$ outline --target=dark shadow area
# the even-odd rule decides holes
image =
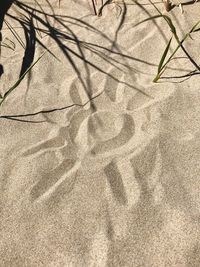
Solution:
[[[5,16],[12,4],[13,4],[14,0],[1,0],[0,5],[0,30],[1,32]]]
[[[105,61],[113,66],[117,64],[120,65],[121,63],[109,57],[105,56],[102,51],[95,51],[90,44],[86,44],[79,39],[70,26],[73,25],[77,25],[82,28],[86,28],[93,33],[99,34],[111,44],[112,48],[108,50],[111,54],[113,49],[121,53],[116,44],[108,37],[89,24],[80,19],[67,16],[62,16],[55,14],[54,10],[50,3],[47,1],[48,6],[52,13],[47,13],[39,4],[33,8],[31,5],[19,1],[15,1],[15,4],[25,16],[15,17],[9,14],[8,15],[11,19],[18,22],[23,27],[26,41],[26,45],[21,69],[20,73],[20,77],[24,74],[31,65],[33,63],[36,43],[40,45],[55,57],[55,56],[42,41],[40,37],[42,35],[49,36],[60,49],[68,61],[71,65],[83,88],[87,94],[89,99],[91,98],[92,92],[90,76],[91,76],[91,67],[106,75],[108,74],[99,66],[88,59],[85,54],[87,50],[97,55]],[[85,77],[81,72],[75,58],[77,58],[83,62],[85,71]],[[33,21],[37,21],[37,24],[33,25]],[[72,45],[76,45],[73,50]],[[53,26],[56,22],[57,27]],[[110,78],[117,79],[114,76]],[[59,29],[63,27],[63,31]],[[94,112],[96,108],[93,106]]]
[[[48,46],[43,42],[43,38],[46,37],[50,38],[57,46],[70,64],[83,88],[87,95],[89,100],[92,100],[91,70],[93,69],[113,80],[123,84],[131,89],[139,91],[143,94],[147,95],[144,91],[134,85],[127,82],[120,81],[117,76],[114,76],[102,68],[100,64],[93,62],[86,55],[87,52],[92,53],[107,64],[117,69],[122,72],[126,70],[130,72],[136,71],[129,65],[130,60],[140,62],[143,64],[153,65],[152,63],[132,57],[123,53],[117,43],[118,36],[125,20],[127,10],[125,3],[122,7],[120,17],[118,18],[119,22],[117,29],[113,38],[100,31],[92,25],[86,22],[82,19],[65,15],[65,16],[56,14],[55,10],[51,5],[49,1],[46,1],[48,11],[41,6],[38,1],[33,5],[20,1],[14,1],[13,6],[20,12],[21,16],[15,16],[8,12],[7,16],[14,26],[15,23],[19,24],[24,31],[25,40],[21,40],[20,38],[12,27],[8,27],[16,37],[18,42],[24,47],[24,54],[21,65],[19,77],[23,76],[29,68],[34,63],[35,49],[36,45],[40,45],[54,57],[57,58]],[[77,26],[86,30],[90,33],[101,36],[108,45],[104,46],[84,41],[78,37],[71,26]],[[77,59],[84,64],[84,75],[77,61]],[[95,112],[96,109],[92,101],[91,102],[91,107]],[[31,72],[29,72],[28,82],[30,82]],[[5,16],[5,11],[2,20],[2,22]],[[109,0],[105,3],[108,4]]]
[[[34,60],[35,51],[36,39],[36,33],[34,25],[32,16],[29,17],[31,18],[26,18],[25,23],[21,23],[22,26],[24,30],[25,40],[26,38],[26,43],[23,60],[22,63],[20,74],[19,76],[21,77],[27,70],[30,67]]]
[[[3,65],[0,64],[0,78],[4,72]]]
[[[2,35],[1,31],[2,29],[5,16],[12,4],[13,4],[14,0],[1,0],[0,3],[0,44],[1,46],[2,39]],[[0,78],[4,72],[4,69],[2,64],[0,64]],[[1,48],[0,46],[0,50],[1,52]],[[1,53],[0,55],[1,57]]]

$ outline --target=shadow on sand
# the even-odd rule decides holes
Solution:
[[[19,24],[24,32],[24,54],[21,64],[19,77],[23,76],[34,62],[35,51],[36,43],[42,47],[56,59],[56,56],[45,44],[40,36],[48,36],[59,49],[70,64],[88,97],[89,102],[92,98],[91,73],[91,69],[94,69],[100,73],[117,82],[123,84],[131,89],[136,90],[149,97],[142,89],[125,81],[121,81],[118,77],[111,74],[101,67],[98,63],[94,62],[87,56],[87,52],[93,53],[96,57],[102,60],[114,68],[123,72],[125,71],[131,74],[135,71],[140,72],[132,67],[136,61],[144,65],[156,66],[156,64],[131,56],[122,52],[117,42],[120,31],[123,27],[124,22],[127,14],[127,8],[125,4],[122,4],[120,17],[118,19],[118,24],[113,38],[110,37],[82,19],[65,15],[60,15],[55,12],[55,8],[47,0],[46,3],[49,9],[44,9],[37,0],[35,5],[32,5],[23,1],[3,0],[0,4],[0,30],[1,30],[6,14],[9,20]],[[75,25],[81,28],[87,28],[88,34],[92,33],[98,35],[104,40],[107,45],[102,45],[81,40],[73,30],[73,25]],[[17,120],[22,121],[22,117],[29,117],[44,113],[52,112],[65,109],[70,107],[65,107],[28,114],[22,114],[10,116],[0,116],[0,118]],[[15,16],[8,11],[12,4],[15,8],[19,10],[22,16]],[[78,63],[81,59],[84,65],[84,75]],[[165,35],[156,23],[156,25],[164,40],[167,39]],[[148,15],[150,15],[146,9],[142,5],[138,4],[141,9]],[[96,108],[92,101],[91,102],[91,107],[95,112]],[[1,64],[0,69],[0,74],[3,75],[3,67]],[[28,78],[28,84],[31,78],[30,71]],[[108,0],[105,4],[109,4]],[[104,6],[102,6],[101,13]],[[15,34],[14,29],[13,30],[13,34]]]

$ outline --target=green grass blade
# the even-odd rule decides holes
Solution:
[[[1,96],[0,94],[0,107],[4,101],[13,90],[17,88],[24,78],[31,70],[38,62],[43,56],[46,53],[44,52],[29,68],[24,73],[15,83],[4,95],[5,96]]]
[[[141,24],[150,20],[152,20],[158,18],[163,17],[163,15],[156,15],[145,19],[144,20],[139,22],[135,25],[133,26],[135,27]]]
[[[172,37],[171,37],[166,47],[159,63],[158,68],[158,72],[159,74],[162,69],[164,62],[169,50],[172,39]]]
[[[195,32],[200,31],[200,27],[194,30],[192,31]]]
[[[176,37],[177,37],[176,30],[176,29],[171,19],[171,18],[166,15],[163,15],[163,17],[168,24],[171,30],[171,31],[175,36]]]
[[[196,28],[200,23],[200,21],[198,21],[192,28],[190,31],[190,33],[194,32],[199,31],[200,28]]]

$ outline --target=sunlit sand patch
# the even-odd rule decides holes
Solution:
[[[106,141],[113,138],[120,133],[121,129],[123,126],[123,119],[122,117],[117,115],[117,114],[106,111],[100,111],[102,112],[97,112],[92,115],[89,119],[88,122],[88,130],[95,140],[97,140],[101,142]]]
[[[102,11],[102,16],[94,16],[92,6],[86,1],[79,0],[59,1],[42,1],[15,1],[11,14],[6,20],[11,21],[14,30],[18,32],[24,43],[25,49],[20,46],[20,42],[6,26],[2,29],[3,45],[11,46],[2,48],[1,63],[5,67],[0,90],[2,94],[17,80],[22,62],[26,63],[26,55],[30,52],[29,45],[34,43],[31,38],[30,17],[34,17],[33,22],[37,39],[35,49],[34,61],[48,47],[55,55],[48,52],[30,73],[31,80],[27,98],[24,104],[24,92],[27,92],[28,76],[24,77],[20,84],[4,103],[1,110],[0,119],[1,124],[0,131],[0,186],[1,190],[0,207],[1,212],[0,229],[0,266],[6,266],[109,267],[150,267],[199,267],[199,217],[200,211],[199,154],[200,135],[199,126],[199,73],[194,70],[194,62],[185,57],[181,47],[166,72],[156,84],[152,82],[159,66],[166,61],[178,44],[174,38],[164,62],[160,60],[172,35],[172,30],[163,18],[149,18],[159,13],[150,1],[113,0],[108,3]],[[180,37],[188,32],[199,19],[199,3],[182,4],[184,11],[183,15],[177,6],[167,12],[162,1],[153,1],[157,8],[174,22]],[[197,30],[182,44],[196,62],[198,68],[199,47]],[[185,82],[170,76],[190,72]],[[147,18],[137,29],[136,24]],[[98,10],[102,1],[96,0]],[[15,13],[16,4],[19,12]],[[15,20],[21,19],[20,23]]]

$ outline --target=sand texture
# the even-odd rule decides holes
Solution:
[[[0,92],[3,96],[28,66],[46,52],[18,86],[6,99],[0,109],[0,267],[200,267],[200,74],[185,78],[180,78],[195,69],[193,65],[180,50],[164,72],[163,77],[157,84],[153,82],[161,56],[172,33],[163,18],[135,25],[158,12],[148,0],[135,2],[129,1],[115,1],[104,7],[101,16],[94,16],[91,1],[83,0],[61,0],[50,0],[38,0],[39,5],[31,1],[16,1],[9,10],[2,28],[1,64],[5,70],[0,79]],[[184,5],[184,13],[177,7],[167,13],[162,2],[153,1],[162,12],[172,18],[176,26],[178,34],[182,38],[200,18],[200,2]],[[198,31],[183,44],[191,56],[199,64],[200,35]],[[174,39],[170,48],[170,54],[176,46]],[[9,28],[11,26],[15,30],[13,34]],[[16,40],[16,33],[21,37]]]

